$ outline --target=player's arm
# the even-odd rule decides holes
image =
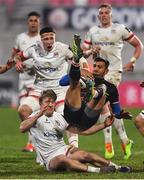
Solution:
[[[14,67],[15,63],[13,59],[9,59],[6,64],[0,66],[0,74],[2,74],[6,72],[13,67]]]
[[[111,107],[112,112],[116,118],[120,119],[122,118],[127,119],[131,119],[132,117],[131,113],[123,110],[123,108],[122,110],[120,105],[119,98],[119,94],[116,86],[112,84],[110,88],[109,95],[110,109]]]
[[[21,123],[19,128],[20,132],[24,133],[30,129],[30,128],[34,126],[38,119],[40,117],[44,114],[47,109],[47,106],[46,106],[42,108],[41,109],[38,113],[34,115],[29,117],[23,121]]]
[[[79,134],[82,135],[86,135],[84,136],[89,135],[91,135],[96,133],[103,129],[112,125],[114,120],[114,117],[112,116],[110,116],[107,118],[106,119],[104,122],[97,125],[97,124],[94,125],[90,128],[85,131],[80,132]]]
[[[133,35],[133,37],[127,39],[127,42],[133,46],[134,48],[134,52],[132,57],[128,63],[124,66],[124,70],[127,71],[133,71],[134,69],[135,64],[138,59],[142,53],[143,47],[142,43],[139,38],[135,35]]]

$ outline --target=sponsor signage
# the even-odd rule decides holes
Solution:
[[[130,107],[137,108],[143,108],[144,106],[144,88],[143,88],[139,86],[140,82],[138,81],[124,81],[126,82],[122,82],[119,87],[120,98],[120,102],[123,107],[128,107],[132,108]]]
[[[48,7],[44,9],[43,10],[43,15],[44,19],[43,20],[45,25],[50,25],[58,29],[61,28],[72,28],[78,30],[84,30],[89,28],[95,25],[96,24],[98,24],[98,20],[97,16],[98,12],[98,9],[94,7],[85,7],[65,8],[60,8]],[[140,7],[125,7],[115,8],[114,6],[113,11],[113,21],[116,22],[124,24],[128,27],[133,30],[140,31],[144,29],[144,8]]]

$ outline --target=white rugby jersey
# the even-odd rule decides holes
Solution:
[[[35,143],[36,149],[41,155],[44,161],[47,162],[47,158],[50,156],[57,150],[65,145],[63,138],[63,134],[68,126],[68,124],[65,120],[62,115],[56,112],[55,111],[52,117],[48,117],[44,115],[39,118],[38,119],[34,127],[30,128],[30,133],[31,131]],[[32,115],[30,115],[30,117],[36,114],[39,111],[32,113]]]
[[[43,47],[42,43],[37,43],[29,48],[25,51],[23,53],[24,58],[33,58],[33,64],[36,71],[36,79],[34,84],[36,89],[42,89],[40,90],[51,89],[56,90],[61,89],[61,86],[59,85],[59,81],[61,77],[67,73],[68,65],[66,60],[72,58],[73,54],[69,49],[68,45],[64,44],[60,42],[55,42],[54,45],[53,49],[49,52],[45,51]]]
[[[121,52],[125,41],[133,37],[134,36],[132,32],[127,28],[124,25],[116,23],[113,23],[110,27],[106,28],[104,28],[97,26],[92,27],[87,34],[85,38],[84,44],[83,44],[86,48],[90,48],[92,46],[98,45],[101,47],[100,56],[107,59],[110,63],[109,70],[112,71],[122,71],[122,67]]]
[[[39,34],[33,37],[30,37],[27,32],[24,32],[18,35],[17,36],[16,38],[14,47],[16,50],[23,51],[30,47],[32,45],[36,43],[36,42],[40,42],[41,40],[40,36]],[[24,63],[26,67],[24,73],[20,73],[19,76],[20,80],[30,80],[30,79],[34,81],[34,76],[32,75],[30,75],[30,70],[28,69],[33,67],[32,59],[30,59],[24,62]],[[29,82],[28,83],[29,85]]]

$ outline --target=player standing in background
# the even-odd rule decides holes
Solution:
[[[102,57],[107,59],[110,63],[109,69],[109,73],[105,76],[105,79],[113,83],[118,86],[121,80],[122,70],[122,64],[121,53],[124,42],[125,41],[132,45],[134,48],[134,53],[132,57],[128,63],[124,66],[124,70],[127,71],[133,71],[135,64],[137,60],[140,56],[143,48],[142,44],[138,37],[131,31],[128,28],[121,24],[115,23],[112,22],[112,8],[110,4],[106,3],[100,5],[98,9],[99,12],[98,17],[101,25],[92,27],[88,32],[85,38],[85,40],[82,47],[84,52],[86,56],[88,56],[92,54],[95,55],[98,53]],[[120,120],[115,120],[113,124],[117,131],[121,140],[124,153],[124,159],[129,159],[132,153],[131,150],[133,142],[133,141],[128,138],[124,127],[123,121],[122,119]],[[114,155],[114,151],[112,141],[112,132],[111,127],[106,128],[108,129],[104,129],[105,143],[105,157],[109,159],[113,157]],[[108,106],[104,106],[106,107],[103,110],[102,116],[103,116],[101,120],[105,119],[109,114]]]
[[[134,122],[136,126],[140,133],[144,136],[144,110],[142,110],[136,117],[134,120]],[[140,84],[141,87],[144,88],[144,82],[143,80]]]
[[[12,57],[14,57],[16,53],[26,50],[29,47],[37,42],[39,42],[41,41],[39,33],[40,25],[40,14],[37,12],[33,12],[35,11],[31,12],[27,15],[27,21],[28,31],[26,32],[20,33],[22,34],[17,35],[14,46],[13,47],[12,53]],[[30,59],[26,62],[24,62],[24,69],[23,73],[20,73],[19,76],[19,106],[18,111],[21,118],[22,118],[22,115],[23,111],[27,111],[28,109],[26,103],[27,105],[27,97],[28,97],[31,90],[33,90],[33,87],[35,76],[33,65],[32,63],[33,59]],[[28,135],[28,140],[27,144],[23,150],[24,151],[34,152],[34,148],[32,142],[32,138],[29,132]]]

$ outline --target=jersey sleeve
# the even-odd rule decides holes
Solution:
[[[61,114],[57,114],[58,119],[57,120],[55,125],[55,129],[61,133],[64,133],[68,126],[68,124],[64,118]]]
[[[63,44],[62,48],[65,55],[66,59],[71,59],[73,56],[73,54],[68,45],[64,44]]]
[[[112,84],[111,85],[109,92],[109,100],[110,104],[114,104],[118,102],[119,102],[119,94],[116,86]]]
[[[19,35],[17,36],[16,37],[13,48],[14,49],[17,51],[21,50],[20,49],[19,44]]]
[[[122,38],[125,42],[126,41],[130,39],[134,36],[133,32],[128,28],[126,26],[122,25],[121,29],[122,33]]]
[[[23,53],[21,53],[24,58],[26,59],[33,58],[33,54],[35,50],[34,46],[35,48],[35,45],[33,45],[31,46],[24,51],[21,52]]]

